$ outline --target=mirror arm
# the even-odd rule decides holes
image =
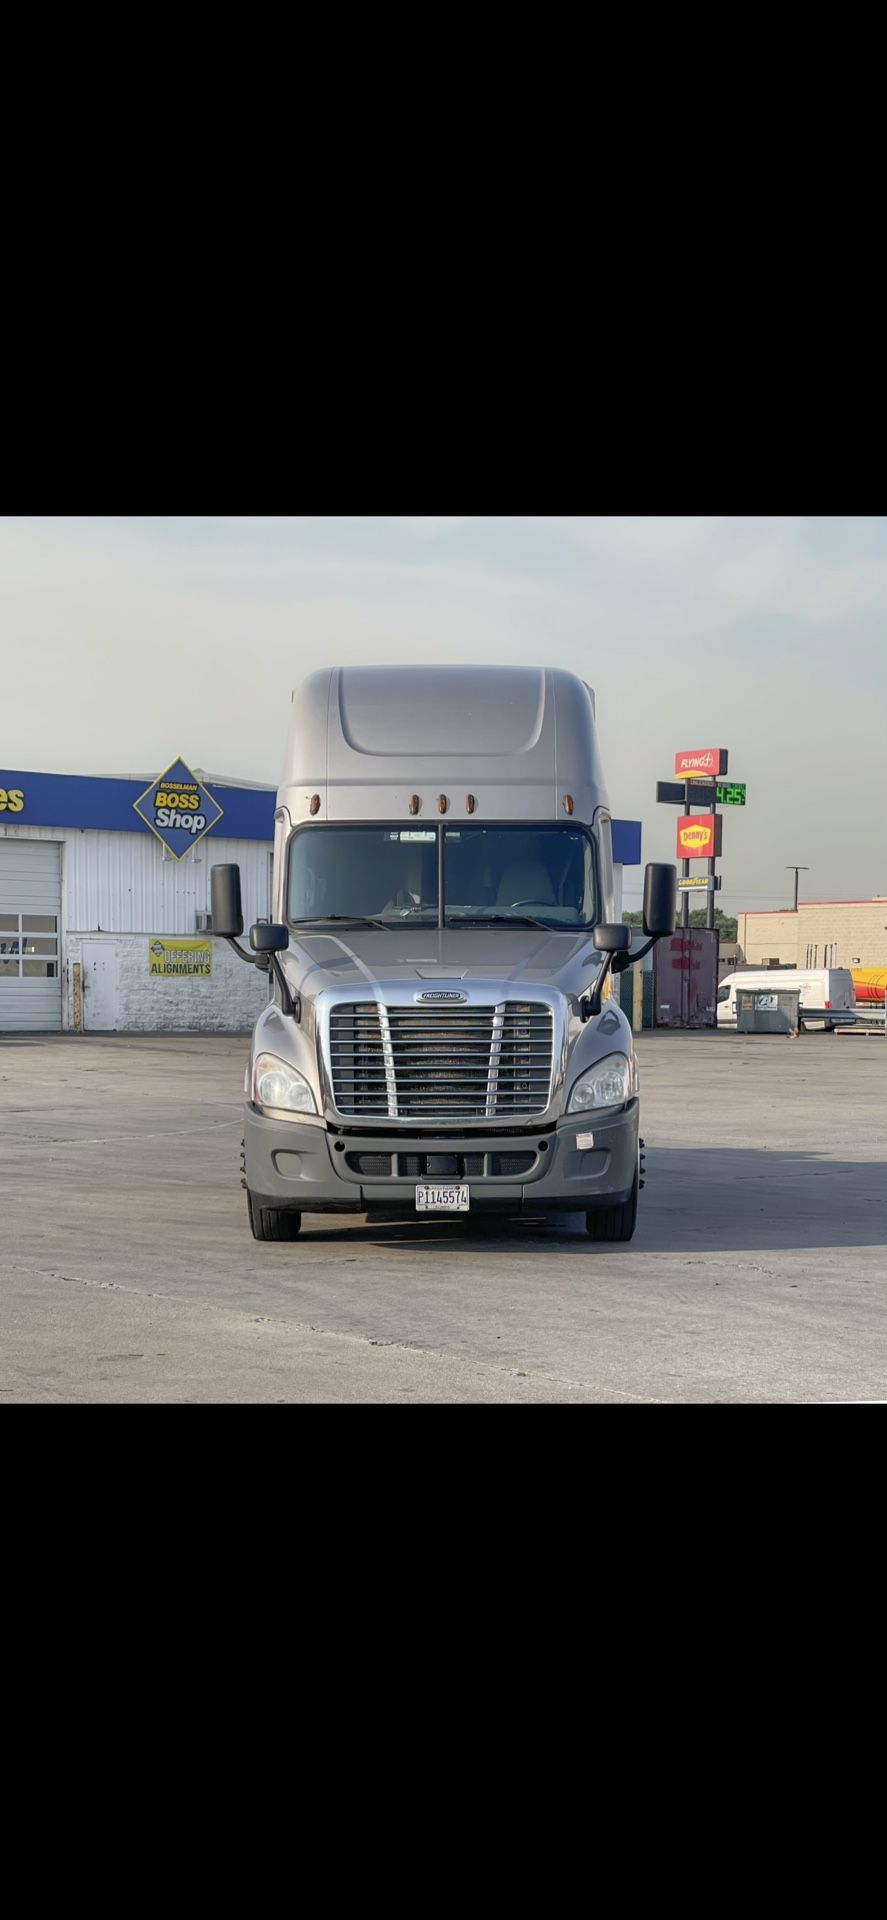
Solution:
[[[301,1016],[301,1003],[298,996],[293,996],[277,954],[273,952],[259,955],[254,955],[246,952],[233,937],[222,936],[241,960],[264,971],[272,971],[280,991],[283,1012],[300,1022]]]
[[[242,960],[248,964],[252,965],[256,965],[260,964],[259,960],[253,955],[245,951],[238,943],[236,939],[230,936],[221,936],[237,955]]]
[[[293,1017],[298,1024],[301,1020],[301,1004],[300,997],[293,995],[277,953],[270,953],[270,964],[281,994],[282,1008],[284,1014]]]
[[[644,945],[629,954],[606,955],[599,975],[588,995],[581,998],[579,1004],[579,1016],[583,1023],[600,1012],[602,1003],[602,990],[611,967],[616,972],[624,971],[646,956],[664,935],[655,935],[647,939]]]
[[[614,957],[612,954],[606,954],[600,971],[588,995],[580,999],[579,1008],[580,1019],[584,1024],[591,1017],[595,1016],[601,1011],[602,999],[602,991]]]

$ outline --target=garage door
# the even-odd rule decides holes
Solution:
[[[59,843],[0,839],[0,1031],[57,1031],[61,1029],[61,974],[59,942],[61,904],[60,849]]]

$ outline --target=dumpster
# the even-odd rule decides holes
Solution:
[[[741,1033],[764,1033],[798,1035],[800,1026],[800,991],[769,991],[761,989],[736,989],[737,1031]]]

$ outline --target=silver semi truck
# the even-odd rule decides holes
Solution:
[[[474,1210],[514,1215],[579,1210],[593,1240],[629,1241],[634,1231],[641,1174],[638,1078],[630,1023],[605,989],[608,971],[629,965],[629,930],[615,923],[611,824],[596,732],[593,693],[579,678],[556,668],[427,667],[338,668],[313,673],[296,692],[275,819],[272,920],[251,928],[249,954],[237,943],[243,931],[239,870],[226,865],[212,871],[212,927],[241,957],[269,973],[269,1003],[255,1025],[247,1074],[242,1166],[252,1233],[262,1241],[294,1238],[304,1213],[429,1215]],[[674,929],[675,869],[647,867],[643,918],[649,945]]]

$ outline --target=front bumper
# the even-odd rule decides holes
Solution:
[[[636,1098],[616,1114],[569,1116],[546,1132],[464,1134],[460,1137],[377,1132],[329,1133],[325,1127],[269,1118],[248,1103],[245,1108],[245,1177],[250,1193],[264,1206],[308,1212],[415,1214],[415,1188],[419,1181],[469,1184],[471,1212],[531,1213],[556,1212],[622,1204],[631,1194],[638,1163],[639,1102]],[[577,1145],[578,1135],[593,1134],[593,1147]]]

